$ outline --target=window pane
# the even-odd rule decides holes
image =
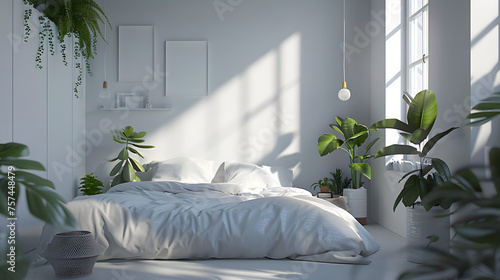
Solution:
[[[423,51],[423,24],[422,13],[419,13],[419,15],[409,22],[409,62],[412,63],[418,60],[422,59]]]
[[[409,68],[409,92],[412,96],[416,95],[419,91],[424,90],[426,86],[424,76],[425,76],[424,65],[420,63]]]
[[[409,0],[408,2],[409,8],[408,6],[409,16],[410,16],[414,14],[420,9],[426,5],[428,4],[428,0]]]

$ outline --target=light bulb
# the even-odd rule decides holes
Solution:
[[[110,108],[111,104],[110,103],[110,96],[111,98],[110,92],[107,87],[107,83],[105,80],[103,83],[103,88],[101,89],[99,93],[99,97],[101,100],[101,104],[103,107],[104,108]]]
[[[347,87],[346,83],[344,80],[342,89],[338,92],[338,98],[343,101],[346,101],[350,99],[351,95],[349,88],[348,90]]]

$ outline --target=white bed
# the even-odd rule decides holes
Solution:
[[[104,252],[97,260],[120,259],[186,259],[231,258],[245,259],[252,258],[290,259],[337,263],[367,264],[365,257],[377,251],[380,247],[370,234],[346,211],[330,203],[314,197],[307,190],[291,187],[292,182],[291,171],[283,168],[267,167],[225,161],[218,169],[212,162],[185,158],[163,162],[151,170],[151,181],[134,182],[117,185],[102,195],[79,197],[68,203],[68,207],[79,223],[79,229],[91,231]],[[41,255],[57,230],[45,225],[36,254]],[[37,263],[43,263],[41,256]]]

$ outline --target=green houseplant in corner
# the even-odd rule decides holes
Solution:
[[[331,128],[341,134],[344,139],[339,139],[335,134],[325,134],[318,138],[318,151],[321,157],[327,155],[339,149],[344,151],[349,156],[349,166],[351,170],[351,188],[343,190],[344,196],[348,196],[348,202],[351,214],[363,224],[366,224],[367,210],[366,202],[367,196],[365,188],[362,188],[363,183],[361,180],[363,176],[371,180],[371,167],[367,162],[372,156],[368,154],[371,148],[380,138],[373,139],[366,147],[365,153],[360,153],[359,149],[369,137],[370,131],[366,126],[359,124],[352,118],[345,118],[335,117],[336,123],[330,125]]]
[[[76,222],[73,216],[65,206],[63,198],[53,191],[55,185],[50,181],[25,170],[45,171],[45,169],[40,163],[32,160],[21,159],[29,154],[29,150],[27,146],[19,143],[10,142],[8,143],[0,144],[0,214],[6,218],[18,218],[16,213],[21,186],[24,186],[24,192],[30,213],[35,217],[49,224],[59,227],[71,228],[75,226]],[[22,257],[19,242],[13,243],[8,237],[16,232],[15,225],[17,220],[12,220],[9,224],[14,224],[14,226],[3,226],[0,230],[0,242],[3,244],[0,247],[0,279],[23,279],[25,276],[29,267],[29,261]],[[10,262],[12,254],[16,261]]]
[[[145,170],[141,164],[130,156],[131,153],[144,158],[140,152],[135,149],[137,148],[148,149],[156,147],[154,146],[141,144],[146,141],[142,139],[146,134],[146,132],[134,132],[133,127],[128,126],[120,131],[114,131],[113,140],[118,143],[125,145],[121,150],[116,158],[110,160],[110,162],[119,161],[110,172],[110,176],[115,176],[111,184],[111,187],[121,183],[127,182],[140,181],[135,172],[138,171],[144,172]]]
[[[406,116],[407,124],[397,119],[385,119],[372,125],[371,129],[395,129],[401,131],[400,135],[412,144],[393,144],[383,148],[376,153],[375,158],[396,155],[418,156],[419,160],[416,169],[403,175],[400,181],[407,179],[402,190],[397,197],[393,206],[393,212],[401,201],[407,208],[407,245],[412,246],[425,246],[427,242],[426,237],[432,235],[440,236],[440,242],[434,246],[447,247],[449,242],[449,220],[432,221],[429,226],[429,220],[438,215],[444,215],[443,209],[433,208],[436,204],[421,204],[417,202],[418,198],[423,199],[439,185],[450,180],[451,175],[447,164],[441,159],[428,157],[428,154],[438,141],[458,127],[453,127],[432,137],[427,139],[435,123],[438,111],[437,101],[434,93],[429,90],[422,90],[413,99],[408,93],[404,93],[403,98],[409,107]],[[421,262],[426,258],[418,252],[410,249],[407,256],[408,261]],[[432,208],[432,213],[426,214]],[[426,164],[429,159],[431,164]]]
[[[93,175],[93,173],[89,173],[91,174],[87,174],[79,180],[83,180],[79,183],[82,185],[78,188],[82,191],[83,195],[91,195],[102,194],[102,191],[103,185],[102,181],[98,180],[96,176]]]
[[[310,186],[311,188],[315,189],[318,187],[320,188],[320,192],[325,193],[330,192],[332,188],[332,183],[331,183],[329,178],[325,177],[325,178],[314,183]]]

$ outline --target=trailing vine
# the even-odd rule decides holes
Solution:
[[[45,43],[48,47],[48,51],[51,55],[55,55],[54,30],[58,32],[57,36],[63,61],[66,66],[68,65],[66,51],[65,38],[73,35],[75,39],[73,50],[75,62],[75,67],[78,73],[75,83],[74,92],[76,97],[78,97],[78,88],[82,84],[83,76],[83,72],[82,59],[88,74],[91,75],[89,59],[94,57],[97,53],[97,34],[107,43],[99,27],[99,23],[107,25],[111,28],[108,18],[103,11],[94,0],[23,0],[24,4],[30,5],[42,13],[39,19],[41,29],[39,32],[39,45],[35,59],[37,67],[43,69],[42,57],[45,52]],[[32,31],[29,22],[32,15],[32,9],[26,9],[23,16],[24,22],[24,41],[27,42]]]

